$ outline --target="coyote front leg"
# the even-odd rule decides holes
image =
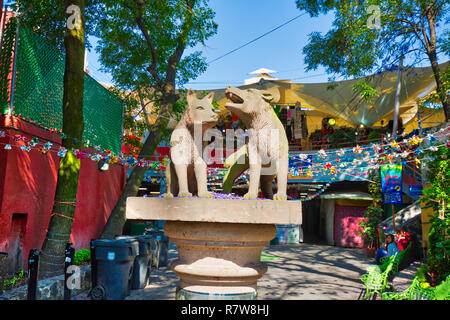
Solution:
[[[174,164],[176,172],[178,178],[179,190],[178,197],[191,197],[193,193],[190,193],[188,188],[187,173],[187,165],[185,164]]]
[[[204,160],[200,158],[197,158],[194,163],[194,167],[197,184],[198,193],[198,197],[205,197],[210,198],[213,196],[207,189],[207,166]]]
[[[286,192],[287,188],[288,163],[287,159],[282,158],[277,160],[277,193],[274,195],[273,200],[287,200]]]
[[[249,199],[256,199],[258,196],[259,184],[260,180],[261,168],[261,159],[256,146],[249,142],[249,169],[250,173],[249,186],[248,193],[244,195],[244,198]]]
[[[173,171],[174,170],[172,162],[169,162],[166,167],[165,176],[166,176],[166,180],[167,190],[165,194],[163,194],[163,197],[168,198],[173,198],[172,188],[175,187],[171,184],[175,181],[172,181],[172,175],[171,171]]]

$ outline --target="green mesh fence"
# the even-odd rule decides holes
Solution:
[[[9,95],[9,87],[11,82],[11,78],[13,50],[17,23],[15,19],[11,19],[9,24],[7,24],[3,33],[2,33],[0,53],[0,114],[4,114],[8,111]]]
[[[65,65],[65,57],[51,44],[45,39],[36,35],[29,29],[25,27],[20,27],[20,37],[18,50],[16,80],[14,99],[14,114],[48,129],[62,130],[62,116],[63,84]],[[99,146],[103,149],[108,149],[117,154],[121,152],[122,122],[122,116],[123,108],[122,101],[115,96],[87,74],[85,74],[84,85],[84,103],[83,107],[84,117],[84,129],[83,138],[84,142],[92,146]]]

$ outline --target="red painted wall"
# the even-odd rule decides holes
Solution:
[[[335,204],[334,223],[334,241],[337,246],[341,247],[360,248],[364,248],[364,241],[361,235],[358,234],[359,227],[359,223],[364,220],[363,216],[364,212],[367,208],[366,207],[352,206],[342,206]]]
[[[12,214],[17,213],[27,214],[26,234],[24,241],[24,255],[28,255],[29,250],[33,248],[41,248],[50,219],[56,187],[57,173],[59,165],[59,158],[55,152],[49,152],[44,155],[36,149],[26,152],[14,146],[11,150],[5,150],[3,146],[7,143],[15,145],[14,135],[23,135],[28,138],[37,137],[41,140],[49,140],[56,146],[60,145],[61,141],[59,137],[45,130],[16,118],[10,118],[6,116],[0,116],[0,130],[6,131],[6,137],[0,139],[0,252],[8,252]],[[117,164],[111,165],[109,171],[98,171],[96,162],[86,158],[81,160],[81,168],[78,187],[76,208],[71,240],[77,250],[89,247],[90,240],[99,236],[126,182],[126,173],[125,168]]]

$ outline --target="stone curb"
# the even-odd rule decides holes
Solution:
[[[37,296],[36,300],[64,300],[64,275],[57,276],[42,280],[38,282]],[[84,265],[80,267],[80,288],[72,290],[72,297],[91,288],[91,269],[90,265]],[[0,296],[0,300],[27,300],[27,285],[10,290],[6,291]]]

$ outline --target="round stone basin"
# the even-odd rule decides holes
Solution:
[[[126,219],[143,220],[166,220],[164,232],[178,248],[178,259],[172,262],[170,266],[180,279],[177,295],[177,299],[218,299],[227,299],[231,297],[235,299],[246,299],[257,298],[257,281],[267,270],[267,265],[260,261],[261,252],[276,235],[276,224],[301,224],[301,201],[250,200],[193,198],[153,198],[131,197],[127,199]]]

